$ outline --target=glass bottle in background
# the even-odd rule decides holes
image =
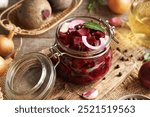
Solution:
[[[143,42],[145,40],[150,42],[150,0],[134,0],[131,6],[129,15],[128,19],[129,21],[129,25],[132,31],[137,39],[141,39],[142,40],[143,38]]]

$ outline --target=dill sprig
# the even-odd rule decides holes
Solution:
[[[102,4],[104,3],[104,0],[89,0],[89,2],[87,8],[89,12],[93,11],[96,7],[96,5],[97,3],[101,5]]]

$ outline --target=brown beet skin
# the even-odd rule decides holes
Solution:
[[[142,85],[147,88],[150,89],[150,62],[145,62],[147,63],[144,63],[141,67],[139,71],[138,77],[139,77]]]

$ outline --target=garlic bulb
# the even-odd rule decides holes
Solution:
[[[3,9],[8,7],[9,0],[0,0],[0,9]]]

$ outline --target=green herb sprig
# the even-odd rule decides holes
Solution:
[[[144,55],[144,60],[145,62],[150,61],[150,52],[146,52]]]
[[[97,1],[101,6],[104,2],[104,0],[89,0],[89,2],[87,8],[89,12],[93,11],[96,7]]]
[[[100,25],[100,24],[93,22],[89,21],[89,22],[84,23],[84,26],[87,28],[100,31],[103,32],[105,32],[105,29],[101,26]]]

